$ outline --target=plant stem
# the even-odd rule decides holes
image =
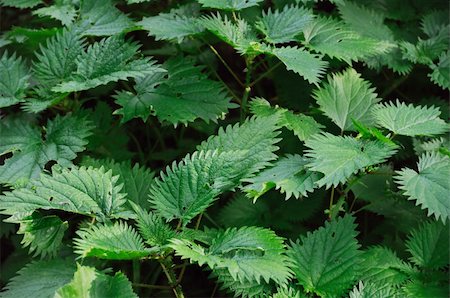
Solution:
[[[184,295],[182,291],[181,285],[178,284],[177,281],[175,274],[172,267],[172,262],[166,259],[164,260],[160,260],[160,263],[163,270],[173,291],[176,298],[184,298]],[[165,263],[165,262],[169,263],[167,267]]]
[[[246,64],[246,78],[245,82],[244,91],[241,102],[241,122],[243,121],[246,115],[247,109],[247,103],[249,95],[251,91],[251,87],[250,83],[251,79],[252,65],[253,60],[247,57],[246,58],[245,60]]]
[[[140,276],[140,269],[141,269],[139,260],[132,260],[133,277],[133,281],[134,283],[138,283],[139,282],[141,277]]]
[[[332,220],[332,214],[331,210],[333,206],[334,195],[335,191],[335,187],[333,187],[331,191],[329,206],[329,219]]]
[[[277,63],[261,75],[251,83],[250,84],[249,86],[251,87],[257,83],[262,79],[272,72],[274,70],[283,63],[279,62]]]
[[[153,289],[169,290],[172,288],[169,286],[157,285],[153,285],[138,283],[132,283],[133,286],[138,287]]]
[[[214,53],[227,69],[236,81],[243,87],[244,87],[244,83],[242,83],[242,82],[236,74],[231,68],[217,51],[211,44],[207,43],[212,52]]]

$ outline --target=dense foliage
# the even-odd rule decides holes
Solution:
[[[352,297],[449,297],[450,148],[448,131],[450,75],[450,30],[448,1],[436,0],[212,0],[182,1],[134,0],[0,0],[0,216],[2,297]]]

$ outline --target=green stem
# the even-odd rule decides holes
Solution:
[[[173,263],[169,260],[165,259],[166,260],[160,260],[160,263],[163,270],[166,276],[174,294],[176,298],[183,298],[185,297],[182,291],[181,285],[177,283],[177,280],[174,272],[172,267]]]
[[[245,62],[246,60],[246,78],[244,87],[244,91],[241,102],[241,122],[244,120],[247,112],[247,103],[251,90],[251,84],[250,86],[251,81],[252,65],[253,60],[247,57],[246,56]]]
[[[138,283],[132,283],[132,286],[137,287],[139,287],[153,289],[169,290],[172,288],[169,286],[157,285],[153,285]]]
[[[231,68],[217,51],[211,44],[207,43],[207,44],[211,50],[218,58],[223,64],[227,69],[236,81],[243,87],[244,87],[244,83],[242,83],[242,82],[236,74]]]
[[[335,187],[333,187],[331,191],[329,206],[329,219],[332,220],[332,214],[331,210],[332,211],[334,196],[335,191]]]
[[[283,63],[281,62],[279,62],[277,63],[265,72],[252,82],[249,86],[251,87],[257,83],[262,79],[272,72],[275,69]]]
[[[141,269],[139,260],[132,260],[133,277],[133,281],[134,283],[138,283],[139,282],[141,277],[140,274],[140,269]]]

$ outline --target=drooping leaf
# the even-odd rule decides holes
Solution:
[[[283,10],[273,10],[269,9],[267,12],[263,12],[262,17],[256,22],[256,26],[265,36],[266,41],[273,44],[290,42],[295,41],[297,36],[302,33],[304,27],[310,23],[313,19],[313,15],[311,11],[301,7],[285,5]]]
[[[416,205],[421,205],[422,209],[427,209],[428,216],[434,215],[437,219],[441,219],[444,223],[447,218],[450,218],[450,202],[448,199],[448,194],[450,190],[450,183],[448,179],[448,174],[450,170],[450,157],[441,155],[435,152],[422,154],[417,165],[418,171],[409,168],[405,168],[397,172],[396,181],[404,192],[404,195],[408,196],[408,200],[416,200]]]
[[[291,70],[305,78],[309,83],[313,84],[317,84],[320,80],[324,73],[328,65],[328,62],[321,60],[318,55],[313,54],[301,48],[293,47],[287,47],[273,48],[265,52],[275,56],[283,62],[288,70]]]
[[[102,272],[97,271],[94,267],[82,266],[78,264],[78,267],[71,281],[65,285],[59,288],[55,294],[54,298],[67,298],[88,297],[95,298],[112,297],[135,298],[139,297],[133,292],[131,283],[122,272],[116,272],[115,276],[110,276]]]
[[[126,223],[120,221],[113,224],[100,224],[81,229],[77,231],[77,237],[74,241],[74,251],[83,258],[88,257],[96,257],[101,259],[118,260],[138,259],[149,255],[151,251],[145,248],[143,240],[137,232],[130,226]]]
[[[10,221],[15,222],[30,213],[38,209],[49,210],[60,210],[87,215],[94,216],[99,220],[121,217],[128,218],[130,214],[125,211],[123,206],[126,201],[125,196],[121,191],[122,185],[117,184],[118,176],[113,176],[111,171],[106,172],[103,168],[98,169],[81,167],[81,168],[64,169],[60,171],[53,171],[52,176],[42,174],[40,180],[32,181],[30,187],[17,188],[11,192],[7,192],[0,196],[1,204],[0,209],[2,214],[11,215]]]
[[[211,273],[210,277],[217,278],[217,282],[220,283],[220,289],[234,294],[234,297],[253,298],[259,298],[266,297],[271,291],[271,285],[263,281],[258,282],[254,280],[237,280],[233,278],[233,277],[226,268],[216,268]]]
[[[225,10],[231,10],[235,11],[250,7],[260,5],[258,4],[264,0],[199,0],[197,1],[205,7],[218,9]]]
[[[28,82],[29,78],[29,71],[21,57],[18,57],[14,52],[10,57],[6,50],[0,58],[0,108],[7,107],[18,103],[23,101],[25,97],[25,92],[29,84]]]
[[[87,142],[86,140],[89,135],[92,128],[91,123],[84,118],[80,118],[75,116],[67,115],[62,117],[58,116],[52,120],[49,120],[45,128],[45,140],[41,136],[42,133],[38,127],[20,118],[15,119],[11,118],[3,119],[0,123],[0,156],[11,151],[14,155],[5,161],[4,165],[0,165],[0,183],[19,184],[25,184],[29,179],[38,178],[48,162],[55,162],[64,167],[72,165],[72,161],[77,155],[77,153],[84,150]]]
[[[206,74],[202,73],[203,68],[200,66],[195,66],[194,61],[185,57],[180,56],[168,60],[162,67],[167,69],[167,78],[163,72],[155,72],[145,77],[136,79],[135,94],[128,91],[121,91],[115,96],[116,102],[122,107],[114,113],[124,115],[122,121],[124,122],[136,117],[140,117],[145,121],[150,114],[154,114],[158,117],[160,121],[167,121],[173,124],[181,123],[186,124],[193,121],[198,118],[208,121],[212,120],[214,121],[236,105],[230,103],[230,98],[224,91],[224,89],[220,83],[209,79]]]
[[[20,227],[17,233],[24,235],[22,242],[23,247],[30,246],[30,253],[34,252],[34,256],[40,255],[44,258],[46,255],[55,256],[61,244],[64,233],[68,227],[68,221],[63,222],[58,216],[51,215],[49,216],[43,216],[38,213],[34,213],[30,216],[26,217],[20,221]]]
[[[313,136],[310,140],[306,140],[305,145],[310,148],[306,152],[305,156],[311,158],[310,162],[307,166],[312,170],[324,174],[324,177],[316,182],[320,186],[326,185],[326,187],[336,186],[340,183],[345,183],[350,176],[357,173],[366,167],[382,163],[388,158],[394,154],[396,150],[395,146],[386,144],[379,141],[358,139],[347,136],[335,136],[327,133]]]
[[[18,271],[17,276],[13,277],[6,287],[4,292],[0,292],[0,296],[3,298],[31,297],[53,297],[58,288],[62,287],[70,281],[76,269],[73,260],[69,259],[65,260],[57,258],[57,259],[34,261]]]
[[[227,17],[218,13],[208,16],[204,16],[199,19],[199,23],[216,36],[233,47],[241,54],[256,54],[260,53],[260,49],[258,47],[258,39],[256,34],[253,29],[246,20],[239,18],[235,23]]]
[[[42,0],[0,0],[0,5],[3,6],[9,6],[23,9],[28,8],[32,8],[42,3]]]
[[[111,0],[85,0],[81,2],[80,10],[80,19],[78,23],[82,30],[83,36],[110,36],[121,33],[133,26],[133,22],[124,14],[114,6],[114,2]]]
[[[276,161],[273,166],[262,171],[255,176],[246,181],[251,183],[247,185],[243,188],[247,193],[247,195],[255,200],[271,189],[274,188],[278,190],[286,195],[286,200],[293,196],[298,199],[300,195],[307,196],[307,192],[311,192],[316,187],[315,182],[319,180],[322,176],[318,173],[309,171],[305,166],[308,162],[306,159],[299,155],[289,155]]]
[[[368,37],[363,37],[356,32],[351,30],[341,21],[336,20],[332,18],[322,17],[316,17],[314,21],[303,30],[306,46],[309,48],[337,59],[343,60],[350,64],[351,62],[360,60],[380,54],[385,53],[394,46],[389,42],[376,40]]]
[[[57,20],[61,21],[62,25],[67,26],[72,24],[77,14],[77,11],[71,0],[56,0],[54,4],[50,6],[46,7],[42,7],[33,11],[32,13],[42,17],[47,16]]]
[[[206,264],[212,269],[227,269],[233,280],[244,281],[246,280],[259,282],[264,281],[268,283],[271,279],[279,284],[285,284],[291,273],[287,265],[288,259],[284,254],[284,246],[282,238],[278,237],[274,232],[268,229],[253,227],[244,227],[239,229],[234,228],[223,231],[217,231],[211,240],[210,245],[206,247],[185,239],[172,239],[170,246],[175,250],[176,254],[200,265]]]
[[[328,82],[324,84],[318,89],[314,91],[313,95],[322,110],[336,125],[340,127],[342,131],[354,129],[352,119],[356,120],[366,125],[373,124],[373,119],[371,113],[372,106],[380,100],[375,92],[375,88],[372,88],[369,82],[362,79],[358,73],[353,69],[349,67],[346,71],[328,76]]]
[[[136,23],[138,26],[142,26],[143,29],[147,31],[150,36],[155,36],[156,40],[174,40],[180,43],[187,37],[201,32],[205,29],[199,23],[197,18],[199,15],[199,6],[196,4],[188,4],[172,10],[167,13],[160,13],[159,15],[150,17],[144,17],[141,21]]]
[[[446,225],[439,221],[430,221],[425,223],[415,230],[411,231],[409,238],[406,243],[408,250],[412,255],[411,260],[417,265],[423,268],[438,269],[445,267],[450,263],[448,251],[450,242],[448,230],[449,231],[448,221]]]
[[[257,116],[268,116],[276,114],[280,115],[279,116],[279,125],[281,125],[292,131],[300,140],[304,141],[309,138],[315,134],[320,132],[323,127],[322,125],[315,121],[313,117],[309,116],[299,113],[294,113],[291,111],[280,107],[276,105],[275,107],[271,107],[269,102],[262,98],[253,98],[250,104],[250,109],[253,114]]]
[[[73,73],[69,79],[52,88],[52,91],[59,92],[72,92],[90,89],[105,84],[129,78],[141,78],[147,75],[160,71],[159,67],[154,65],[156,63],[147,57],[145,58],[132,59],[140,52],[138,51],[139,45],[136,43],[126,42],[121,35],[115,35],[95,43],[87,48],[86,52],[82,52],[76,59],[77,71]]]
[[[292,268],[299,282],[307,292],[311,292],[321,296],[328,296],[341,295],[352,286],[356,279],[358,274],[360,258],[359,244],[356,239],[357,233],[355,229],[354,218],[348,215],[343,218],[338,218],[330,222],[326,222],[324,227],[322,227],[312,233],[310,232],[305,236],[301,236],[299,240],[290,247],[288,254],[293,262]]]
[[[439,108],[433,107],[407,105],[403,102],[397,100],[396,104],[392,102],[378,105],[373,109],[373,117],[375,118],[377,125],[388,129],[396,134],[409,136],[426,135],[428,136],[442,134],[448,130],[448,125],[439,117],[441,113]]]

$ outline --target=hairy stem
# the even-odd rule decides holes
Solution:
[[[177,281],[174,270],[173,269],[173,262],[167,259],[163,259],[165,260],[160,260],[160,263],[163,270],[166,276],[174,294],[176,298],[183,298],[185,297],[182,291],[181,285],[177,283]]]
[[[253,60],[247,57],[246,56],[245,62],[246,60],[246,70],[245,68],[246,74],[246,78],[244,87],[244,91],[241,102],[241,122],[244,120],[247,112],[247,103],[251,90],[251,84],[250,86],[251,81],[252,65]]]

